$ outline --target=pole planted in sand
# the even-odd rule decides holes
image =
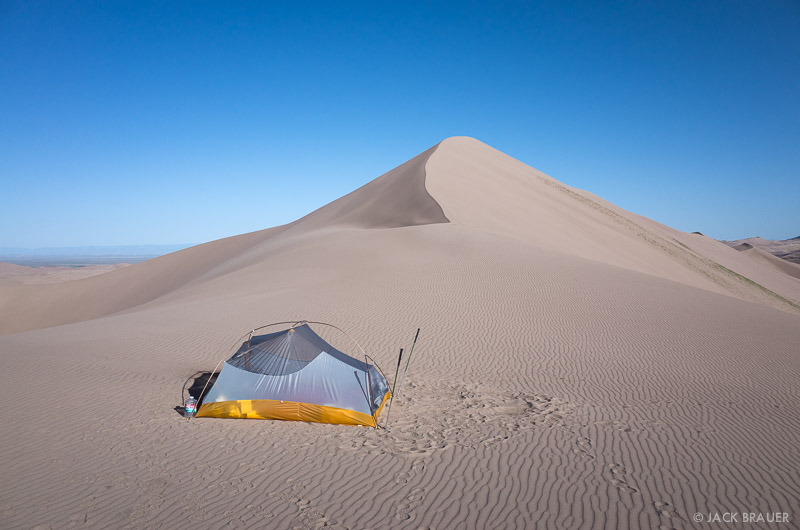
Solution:
[[[403,348],[401,348],[400,351],[397,364],[395,377],[393,383],[390,404],[388,408],[387,415],[386,423],[384,428],[388,428],[389,420],[390,416],[391,408],[393,402],[397,380],[399,372],[399,368],[402,360]]]
[[[400,386],[398,389],[398,395],[401,390],[403,385],[408,368],[410,363],[411,357],[413,354],[414,348],[420,333],[420,329],[418,328],[408,356],[406,365],[404,369],[404,372],[401,379]]]

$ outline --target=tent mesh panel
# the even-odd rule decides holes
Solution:
[[[334,348],[315,333],[306,323],[293,328],[269,334],[252,337],[249,341],[245,341],[234,355],[226,363],[249,372],[267,375],[285,375],[297,372],[302,369],[324,352],[364,372],[370,368],[367,364],[352,358]]]

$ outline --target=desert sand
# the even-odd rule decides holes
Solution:
[[[60,283],[85,278],[102,274],[128,266],[129,264],[123,263],[108,265],[92,265],[75,267],[59,266],[53,266],[33,267],[4,262],[0,262],[0,282],[5,281],[6,285],[16,283],[27,284]]]
[[[452,137],[350,194],[290,224],[201,245],[96,276],[47,284],[0,280],[0,392],[6,411],[0,437],[0,527],[5,528],[432,528],[506,529],[511,528],[720,528],[719,524],[694,523],[695,512],[788,512],[791,522],[760,527],[793,528],[800,517],[800,353],[800,266],[739,251],[704,236],[681,232],[621,209],[589,193],[568,186],[476,140]],[[349,331],[390,375],[399,347],[408,347],[417,326],[422,329],[403,392],[393,404],[390,430],[258,420],[183,419],[176,411],[183,382],[198,370],[211,370],[237,346],[236,338],[261,324],[298,319],[328,321]],[[347,351],[346,339],[323,333],[324,338]]]

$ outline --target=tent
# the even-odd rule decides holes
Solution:
[[[364,352],[364,362],[351,357],[334,348],[313,331],[307,322],[303,321],[281,331],[255,336],[255,330],[243,341],[234,355],[227,360],[213,385],[206,394],[201,394],[197,417],[271,419],[369,426],[377,426],[377,419],[384,404],[390,393],[385,377]]]

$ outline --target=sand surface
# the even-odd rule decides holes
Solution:
[[[318,528],[721,528],[692,522],[695,512],[788,512],[793,523],[761,527],[793,528],[800,517],[800,355],[800,279],[760,255],[740,252],[708,237],[676,231],[565,185],[471,138],[451,138],[349,195],[289,225],[205,244],[90,278],[47,285],[0,282],[0,351],[5,365],[0,386],[7,413],[0,436],[0,527],[5,528]],[[176,411],[183,382],[198,370],[210,370],[232,350],[239,335],[261,324],[294,319],[323,320],[347,329],[388,373],[418,327],[423,328],[403,393],[394,403],[390,431],[341,426],[248,420],[182,419]],[[322,336],[345,349],[347,340],[320,329]]]

